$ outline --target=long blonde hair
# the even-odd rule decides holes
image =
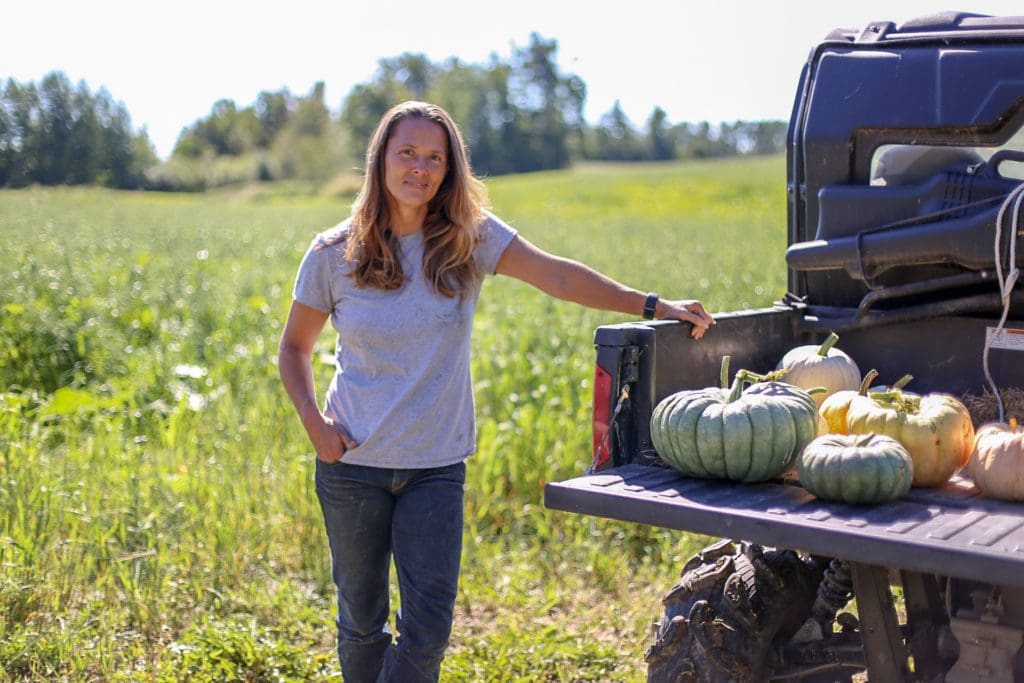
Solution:
[[[465,295],[482,276],[473,260],[473,252],[480,240],[479,225],[484,216],[487,200],[486,188],[473,174],[462,134],[449,114],[439,106],[419,101],[406,101],[391,108],[382,118],[368,144],[363,185],[352,207],[352,228],[346,237],[345,258],[354,265],[351,275],[358,285],[390,290],[399,289],[406,279],[398,255],[398,241],[391,228],[391,212],[386,191],[384,157],[389,139],[397,123],[405,117],[423,118],[438,124],[445,130],[448,142],[448,169],[436,195],[430,200],[423,228],[424,238],[423,268],[425,277],[436,292],[450,298]]]

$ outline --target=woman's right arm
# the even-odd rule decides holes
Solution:
[[[326,462],[335,462],[341,459],[345,452],[357,445],[343,427],[321,413],[318,407],[312,367],[312,355],[315,344],[328,318],[328,314],[293,300],[279,346],[278,363],[281,380],[320,459]]]

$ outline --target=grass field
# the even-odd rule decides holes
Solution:
[[[298,261],[315,232],[344,218],[349,200],[278,191],[181,196],[64,188],[0,192],[0,589],[0,668],[6,681],[311,681],[338,679],[326,539],[312,486],[312,450],[277,379],[276,348]],[[486,281],[473,335],[479,451],[470,459],[463,571],[453,641],[441,674],[445,681],[643,681],[649,625],[685,559],[708,539],[550,511],[542,506],[543,484],[583,472],[589,456],[593,328],[629,319],[548,299],[521,283],[501,278]],[[586,262],[640,289],[702,299],[711,311],[766,305],[785,291],[784,161],[772,158],[659,165],[589,166],[573,170],[494,179],[488,183],[494,210],[541,247]],[[321,390],[332,368],[324,361],[316,367]],[[325,332],[320,353],[329,355],[333,339]]]

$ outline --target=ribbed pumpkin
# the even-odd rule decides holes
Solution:
[[[909,453],[898,441],[885,435],[871,434],[846,435],[828,434],[816,438],[805,447],[797,460],[799,481],[808,491],[823,499],[853,504],[877,504],[894,500],[904,495],[910,489],[913,476],[913,462]]]
[[[730,388],[715,387],[677,392],[667,397],[656,406],[651,416],[651,437],[657,452],[665,462],[688,476],[748,482],[762,481],[776,477],[791,468],[800,450],[817,435],[817,413],[813,398],[800,388],[740,369]],[[727,376],[728,356],[723,361],[723,381]]]
[[[850,404],[857,396],[867,396],[870,384],[878,375],[876,370],[872,369],[864,376],[858,389],[839,391],[825,398],[819,406],[819,414],[824,424],[824,430],[832,434],[848,434],[846,419]],[[824,433],[822,428],[819,424],[819,433]]]
[[[937,486],[945,482],[968,461],[974,442],[974,427],[966,407],[956,398],[948,394],[932,393],[921,396],[905,395],[899,389],[888,392],[871,393],[867,396],[856,396],[850,401],[846,415],[846,432],[852,434],[880,433],[895,438],[907,449],[913,460],[913,486],[924,487]]]
[[[827,391],[813,395],[816,405],[820,407],[823,401],[829,396],[839,391],[857,389],[862,381],[859,367],[849,355],[834,346],[839,339],[838,335],[832,331],[821,345],[804,345],[793,348],[786,352],[778,364],[776,370],[786,370],[785,381],[806,390],[821,386]]]
[[[1000,423],[987,424],[978,429],[967,470],[977,487],[986,494],[995,498],[1012,501],[1024,501],[1024,432],[1012,418],[1010,424]]]

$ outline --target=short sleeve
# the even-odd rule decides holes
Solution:
[[[323,312],[331,312],[335,306],[331,292],[331,256],[334,250],[331,246],[325,246],[322,236],[318,236],[313,241],[301,261],[296,278],[293,291],[293,300]]]
[[[486,275],[494,275],[500,259],[505,250],[518,233],[515,229],[500,219],[488,212],[480,226],[481,236],[481,241],[476,250],[475,257],[478,268]]]

